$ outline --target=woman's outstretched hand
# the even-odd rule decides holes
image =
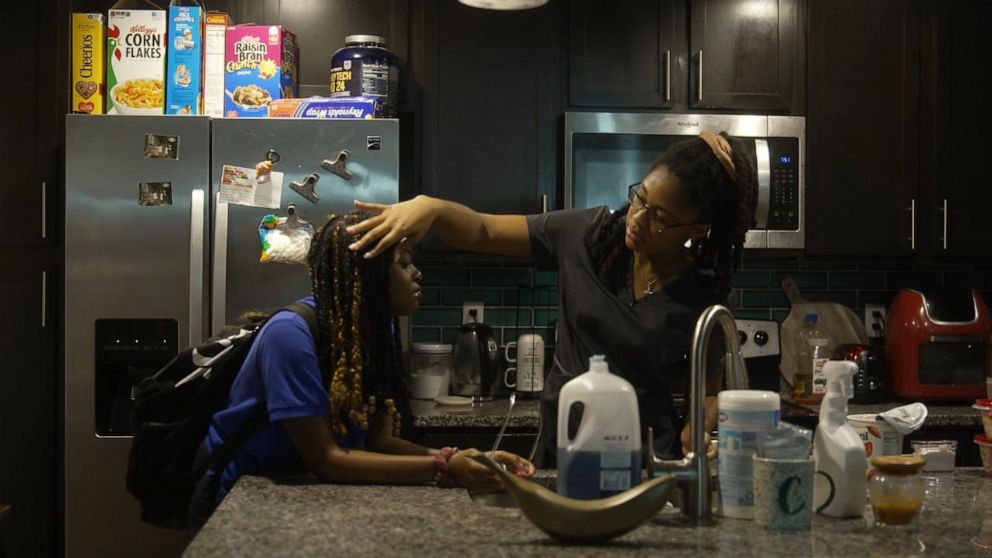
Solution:
[[[476,489],[482,488],[493,489],[502,487],[497,476],[484,465],[471,458],[481,453],[475,449],[461,450],[450,458],[449,465],[449,470],[456,483],[463,488]],[[535,466],[524,458],[505,451],[497,451],[490,454],[494,461],[504,466],[509,472],[522,477],[532,477],[535,473]]]
[[[353,235],[365,233],[363,237],[350,246],[351,250],[360,251],[367,250],[363,256],[368,259],[374,258],[400,241],[410,244],[417,244],[430,228],[436,216],[435,206],[432,199],[426,196],[420,195],[412,199],[391,205],[365,202],[357,200],[353,203],[356,208],[372,212],[373,216],[357,224],[347,228],[348,233]]]

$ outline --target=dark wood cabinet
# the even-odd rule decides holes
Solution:
[[[54,556],[56,548],[57,425],[57,383],[54,371],[56,354],[53,303],[57,281],[46,249],[7,249],[3,252],[9,264],[0,278],[0,290],[4,297],[5,318],[0,321],[0,355],[3,365],[0,381],[0,446],[5,457],[0,478],[0,503],[13,506],[4,526],[3,543],[10,556]]]
[[[691,0],[689,43],[690,47],[690,107],[763,111],[788,111],[793,105],[796,73],[802,80],[802,66],[796,63],[803,58],[802,21],[799,0]]]
[[[992,256],[992,235],[986,209],[992,207],[992,190],[989,185],[987,161],[992,144],[984,106],[987,101],[987,76],[983,69],[982,54],[987,48],[987,22],[992,20],[992,4],[986,0],[960,0],[953,2],[929,0],[924,5],[922,92],[922,182],[927,195],[922,196],[933,223],[924,230],[932,245],[930,253],[936,256]]]
[[[913,224],[924,216],[919,193],[919,8],[914,0],[880,0],[865,3],[859,0],[811,0],[809,4],[808,88],[807,123],[806,249],[808,254],[861,255],[911,255],[923,240],[913,232]]]
[[[616,3],[603,0],[574,0],[569,3],[569,105],[580,107],[679,109],[720,109],[779,112],[802,115],[804,108],[805,53],[804,0],[643,0],[623,3],[621,10]]]
[[[677,98],[684,102],[686,49],[683,3],[677,0],[631,0],[623,3],[622,8],[614,2],[598,0],[581,0],[568,2],[569,40],[569,104],[575,106],[612,106],[646,108],[671,108]]]
[[[437,0],[422,3],[423,12],[415,14],[415,32],[423,39],[412,62],[424,69],[419,87],[423,90],[421,109],[421,192],[460,203],[486,213],[530,214],[555,206],[554,191],[558,160],[558,121],[561,110],[561,51],[564,2],[552,2],[534,10],[503,12],[471,8],[452,0]]]

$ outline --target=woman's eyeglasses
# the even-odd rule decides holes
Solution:
[[[660,234],[667,229],[696,225],[700,223],[672,224],[666,223],[661,214],[661,210],[651,207],[646,199],[641,192],[642,181],[628,186],[628,199],[635,213],[645,210],[647,210],[650,227],[653,232]]]

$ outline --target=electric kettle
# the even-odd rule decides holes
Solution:
[[[451,383],[451,391],[454,395],[492,398],[494,387],[499,375],[499,348],[491,327],[483,323],[473,322],[462,325],[454,344],[452,363],[453,371]]]

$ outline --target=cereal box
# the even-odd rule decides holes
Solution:
[[[274,100],[270,103],[269,116],[275,118],[347,119],[373,119],[377,104],[376,99],[365,97],[339,97],[335,98],[323,97],[311,97],[303,99],[288,99]]]
[[[208,116],[215,117],[222,117],[224,113],[224,93],[225,67],[226,29],[230,24],[230,19],[226,13],[210,11],[206,15],[206,23],[204,35],[203,84],[203,113]]]
[[[202,114],[202,89],[203,23],[204,23],[203,10],[198,6],[174,6],[169,7],[168,47],[166,97],[165,114],[193,115]]]
[[[228,28],[226,32],[225,99],[225,117],[268,117],[268,105],[273,99],[297,97],[297,49],[295,36],[280,26],[241,25]]]
[[[72,70],[70,100],[70,112],[100,114],[104,112],[105,83],[104,78],[104,18],[101,14],[72,13]]]
[[[111,9],[108,16],[107,47],[108,60],[107,71],[107,113],[134,115],[148,115],[164,113],[165,89],[164,85],[166,52],[166,12],[162,10],[115,10]]]

